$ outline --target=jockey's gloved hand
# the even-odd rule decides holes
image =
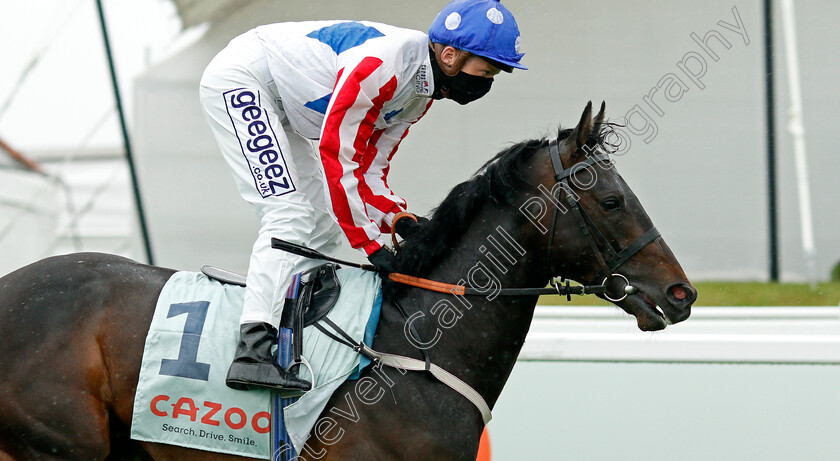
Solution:
[[[399,219],[394,226],[394,230],[401,238],[405,240],[409,239],[427,223],[430,221],[424,217],[416,217],[418,221],[408,218]]]
[[[396,258],[394,254],[386,248],[382,247],[368,256],[368,259],[373,266],[381,273],[391,273],[396,272]]]

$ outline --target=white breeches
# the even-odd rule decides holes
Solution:
[[[283,111],[267,67],[265,54],[257,36],[251,31],[235,39],[210,62],[201,80],[200,98],[206,117],[242,197],[253,205],[261,223],[261,228],[254,244],[249,264],[243,312],[239,323],[268,322],[275,326],[279,325],[285,294],[293,274],[317,265],[320,261],[303,258],[271,248],[270,239],[276,237],[330,254],[342,242],[343,234],[328,210],[325,194],[326,184],[316,142],[303,138],[292,130]]]

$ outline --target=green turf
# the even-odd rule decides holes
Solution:
[[[836,305],[840,304],[840,282],[828,282],[819,284],[816,289],[812,289],[808,284],[795,284],[787,283],[781,284],[757,282],[699,282],[695,284],[698,291],[698,300],[694,305],[701,306],[807,306]],[[542,296],[538,304],[551,305],[561,305],[565,304],[580,305],[607,305],[608,303],[594,296],[573,296],[571,303],[558,296]]]

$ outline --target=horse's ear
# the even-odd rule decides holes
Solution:
[[[573,141],[574,145],[569,146],[573,157],[577,155],[577,151],[584,145],[585,145],[593,129],[592,110],[592,104],[590,100],[585,109],[577,126],[573,130],[566,140],[570,145]]]
[[[602,101],[599,112],[595,117],[593,130],[597,133],[599,133],[604,120],[605,114],[605,101]]]

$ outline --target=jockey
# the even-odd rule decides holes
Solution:
[[[329,254],[343,238],[366,255],[370,262],[382,272],[394,271],[394,256],[384,245],[384,235],[390,232],[394,215],[406,210],[406,201],[392,191],[387,182],[389,162],[411,126],[425,114],[434,100],[448,98],[464,105],[487,94],[497,73],[522,68],[519,31],[513,15],[497,0],[458,0],[448,3],[432,23],[428,34],[367,21],[321,21],[262,25],[234,39],[210,62],[200,82],[200,98],[205,114],[242,197],[253,206],[262,224],[250,258],[240,331],[241,339],[227,376],[227,385],[233,389],[270,388],[292,395],[309,389],[309,383],[290,374],[275,363],[270,347],[275,344],[284,295],[294,273],[313,267],[318,262],[270,249],[272,235]],[[401,235],[412,230],[400,220]]]

